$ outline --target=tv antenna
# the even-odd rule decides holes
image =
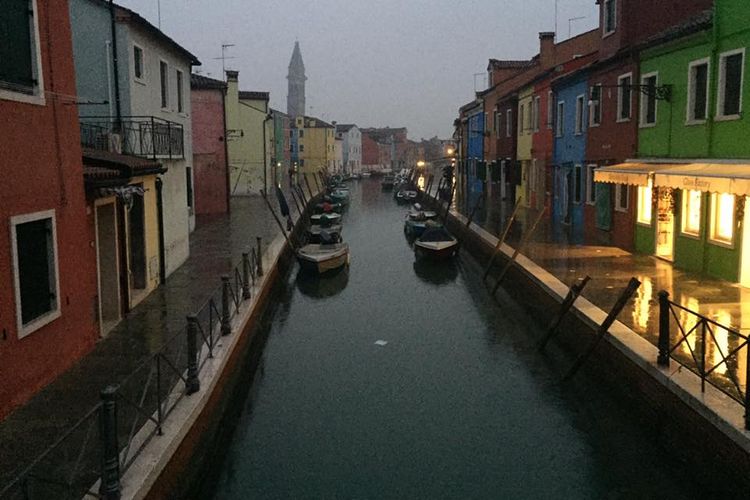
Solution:
[[[226,50],[230,47],[234,47],[236,44],[221,44],[221,57],[216,57],[212,59],[217,60],[222,60],[222,78],[225,79],[226,77],[226,72],[225,61],[228,59],[236,59],[236,57],[226,56]]]

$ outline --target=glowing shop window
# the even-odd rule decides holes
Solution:
[[[642,224],[651,225],[652,219],[652,186],[638,186],[638,203],[637,222]]]
[[[702,191],[687,190],[683,191],[682,208],[682,233],[695,236],[700,236]]]
[[[711,199],[711,239],[723,243],[732,244],[733,240],[734,224],[734,213],[735,199],[734,195],[726,193],[718,194],[712,192]]]

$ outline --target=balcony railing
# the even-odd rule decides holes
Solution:
[[[81,118],[81,143],[83,147],[114,152],[155,159],[184,159],[184,132],[181,124],[151,116],[127,116],[118,120],[113,117],[87,117]]]

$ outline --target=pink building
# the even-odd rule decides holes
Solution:
[[[193,144],[194,188],[195,211],[197,215],[208,214],[225,213],[229,211],[229,174],[227,158],[225,108],[226,83],[200,75],[191,74],[191,97]]]

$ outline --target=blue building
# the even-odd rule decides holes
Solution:
[[[470,113],[467,118],[467,142],[466,159],[467,193],[471,207],[483,191],[484,181],[486,178],[486,170],[484,154],[485,122],[485,114],[483,110],[483,103],[479,102],[476,107]]]
[[[555,94],[555,129],[554,150],[552,219],[554,227],[560,229],[568,225],[573,241],[581,241],[584,229],[585,177],[586,136],[588,124],[588,74],[584,71],[580,71],[561,77],[552,83]]]

